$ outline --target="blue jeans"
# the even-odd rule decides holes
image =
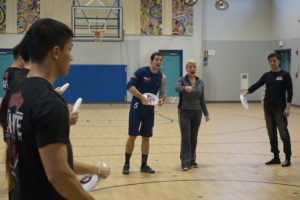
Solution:
[[[274,155],[278,155],[280,151],[279,151],[278,147],[277,130],[278,128],[280,135],[280,137],[283,143],[283,148],[284,152],[286,155],[286,157],[290,159],[291,153],[291,144],[289,132],[287,128],[288,124],[287,118],[284,115],[284,111],[286,106],[287,105],[283,104],[282,105],[278,105],[274,106],[264,105],[264,110],[266,125],[268,133],[269,139],[270,139],[271,151]]]

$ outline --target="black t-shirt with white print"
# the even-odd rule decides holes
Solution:
[[[10,94],[10,98],[7,116],[8,122],[7,131],[5,136],[9,149],[9,159],[12,172],[16,177],[18,182],[12,193],[12,200],[57,200],[64,199],[54,188],[48,180],[42,164],[38,149],[47,145],[55,143],[63,143],[67,145],[68,158],[68,162],[71,168],[73,168],[72,149],[69,136],[70,129],[69,124],[69,112],[65,101],[59,94],[54,91],[51,84],[44,79],[35,77],[33,78],[28,78],[21,82],[18,86],[13,88]]]

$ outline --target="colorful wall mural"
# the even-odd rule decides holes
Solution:
[[[6,31],[6,0],[0,0],[0,33],[5,33]]]
[[[162,26],[161,28],[162,22],[162,0],[141,0],[141,34],[144,35],[161,35],[162,33]]]
[[[18,15],[17,22],[17,31],[18,33],[22,33],[29,29],[29,28],[34,22],[40,18],[40,0],[18,0],[17,7],[17,17]]]
[[[189,6],[189,5],[184,3],[184,0],[172,0],[172,35],[192,35],[193,33],[193,6]]]

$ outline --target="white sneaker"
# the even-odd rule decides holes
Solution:
[[[183,167],[182,166],[181,171],[187,171],[191,168],[187,167]]]

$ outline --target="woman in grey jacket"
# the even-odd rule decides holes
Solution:
[[[197,68],[196,66],[196,62],[189,60],[186,64],[186,70],[187,74],[183,77],[179,78],[176,84],[175,89],[180,95],[178,107],[179,121],[180,128],[181,132],[181,148],[180,152],[181,166],[181,170],[186,171],[193,167],[198,167],[198,164],[196,162],[196,151],[198,131],[200,126],[203,111],[206,121],[209,121],[209,116],[206,105],[204,97],[204,87],[203,82],[200,78],[196,76],[196,72]]]

